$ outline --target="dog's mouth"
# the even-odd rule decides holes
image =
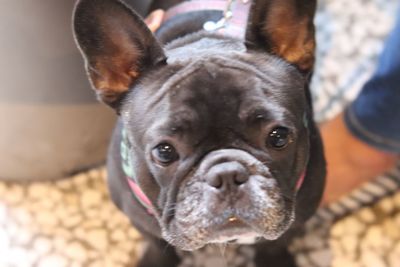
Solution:
[[[261,237],[261,235],[257,233],[252,229],[250,225],[234,216],[231,216],[227,221],[227,222],[217,227],[216,228],[212,235],[214,237],[210,241],[210,243],[225,243],[229,242],[240,243],[250,243],[254,242],[257,237]]]
[[[248,217],[254,217],[254,219],[247,220],[236,217],[232,217],[219,223],[220,218],[216,218],[216,222],[208,222],[212,220],[210,217],[203,220],[199,219],[187,224],[182,224],[182,221],[176,220],[169,225],[169,230],[163,229],[163,236],[167,241],[181,249],[186,250],[194,250],[202,247],[207,244],[224,243],[251,244],[255,243],[258,239],[274,240],[278,239],[290,226],[294,220],[294,212],[281,209],[277,209],[268,215],[261,213],[256,214],[254,210],[254,216],[249,214]]]

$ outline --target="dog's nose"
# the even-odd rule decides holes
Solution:
[[[226,163],[221,163],[214,166],[209,170],[206,176],[206,182],[212,187],[216,188],[220,190],[228,189],[232,189],[241,185],[247,182],[249,178],[248,172],[244,166],[238,162],[224,162]]]

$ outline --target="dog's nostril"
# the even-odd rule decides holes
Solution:
[[[222,178],[219,176],[217,175],[213,177],[208,177],[207,181],[209,185],[213,187],[218,189],[222,187],[223,183],[222,182]]]
[[[226,162],[213,166],[206,175],[206,182],[212,187],[218,189],[222,189],[230,187],[236,187],[241,185],[247,182],[249,178],[248,172],[245,167],[241,164],[237,162]]]
[[[234,177],[234,182],[236,185],[240,185],[246,183],[248,181],[249,177],[250,176],[246,173],[238,172],[240,173],[236,173],[236,175]]]

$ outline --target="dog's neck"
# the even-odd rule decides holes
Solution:
[[[194,32],[203,31],[220,34],[220,35],[242,39],[244,39],[247,22],[251,4],[251,0],[193,0],[186,1],[168,8],[165,14],[163,25],[159,29],[156,34],[162,43],[167,43],[175,39]]]

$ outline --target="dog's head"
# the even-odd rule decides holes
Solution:
[[[272,1],[254,1],[247,29],[245,42],[210,34],[200,33],[175,41],[163,48],[138,16],[121,2],[113,0],[82,0],[77,5],[74,21],[76,38],[85,59],[88,74],[100,100],[118,110],[132,146],[131,154],[136,176],[142,189],[151,200],[164,237],[169,242],[183,249],[195,249],[207,243],[229,241],[240,237],[255,236],[273,240],[279,238],[292,224],[296,217],[308,217],[318,204],[324,178],[322,149],[312,117],[308,88],[309,77],[314,61],[314,36],[313,17],[315,10],[315,1],[278,0]]]

